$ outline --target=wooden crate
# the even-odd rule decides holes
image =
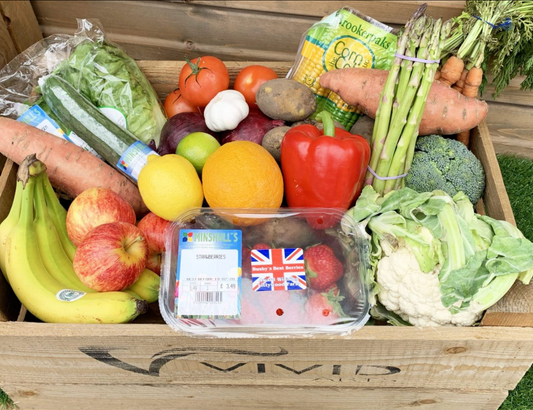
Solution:
[[[530,287],[517,286],[495,307],[486,313],[480,327],[423,329],[368,326],[349,336],[337,337],[238,339],[198,339],[174,332],[157,316],[157,305],[152,306],[153,312],[127,325],[77,325],[47,324],[21,318],[20,305],[0,274],[0,385],[23,409],[172,409],[176,408],[265,409],[404,409],[421,407],[429,410],[461,408],[465,410],[496,410],[533,362],[533,317]],[[123,8],[124,2],[100,2],[92,7],[86,2],[10,2],[0,1],[6,25],[0,25],[0,56],[13,57],[39,38],[40,32],[28,28],[35,27],[35,17],[31,15],[33,5],[43,30],[58,32],[63,17],[54,18],[48,7],[61,5],[63,16],[70,10],[106,10],[105,17]],[[345,5],[340,2],[310,2],[303,8],[301,2],[182,1],[176,4],[164,2],[130,2],[127,7],[151,7],[159,14],[163,8],[170,15],[178,8],[187,14],[190,23],[206,17],[200,11],[223,17],[245,10],[257,19],[287,18],[288,13],[300,14],[310,22],[315,15]],[[483,211],[496,218],[514,221],[487,126],[484,122],[473,133],[472,150],[483,163],[488,175]],[[162,98],[175,87],[182,63],[178,61],[139,61],[140,65]],[[0,177],[0,221],[6,216],[13,198],[16,167],[10,160],[4,161]],[[402,23],[416,2],[385,2],[349,2],[364,7],[371,3],[376,4],[373,17],[380,18],[378,12]],[[277,58],[282,62],[265,62],[281,75],[287,73],[291,59]],[[144,50],[139,35],[132,41],[119,31],[116,38]],[[244,66],[252,62],[227,62],[232,78]],[[157,36],[156,23],[143,22],[142,30]],[[432,7],[448,14],[443,2],[432,2]],[[129,25],[123,22],[117,29],[127,33]],[[248,22],[249,31],[257,26]],[[234,46],[235,57],[241,56]]]
[[[128,325],[68,325],[13,321],[0,323],[0,386],[25,409],[91,408],[120,409],[147,408],[169,409],[179,405],[188,409],[202,409],[212,405],[221,408],[322,408],[351,409],[356,405],[369,410],[387,407],[395,409],[423,406],[428,409],[449,409],[460,405],[465,409],[496,409],[515,386],[533,362],[533,328],[495,327],[419,329],[382,326],[366,327],[348,337],[281,338],[253,340],[233,339],[198,339],[175,333],[154,314]],[[487,187],[484,202],[486,213],[498,219],[514,221],[486,124],[481,124],[473,134],[472,149],[484,165],[487,175]],[[140,65],[160,95],[164,96],[174,88],[182,61],[140,61]],[[11,204],[16,166],[7,160],[1,175],[5,187],[0,196],[0,214],[5,215]],[[261,62],[284,76],[291,63]],[[14,307],[16,300],[3,280],[0,286],[4,300]],[[251,63],[227,62],[232,78],[244,66]],[[517,313],[490,312],[485,316],[498,315],[500,325]],[[5,316],[17,314],[4,307]]]

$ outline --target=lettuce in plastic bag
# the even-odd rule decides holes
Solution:
[[[140,140],[148,144],[152,139],[155,144],[159,143],[161,130],[167,119],[157,95],[136,62],[120,48],[105,39],[105,33],[97,20],[78,19],[78,30],[73,36],[63,35],[51,36],[31,46],[0,71],[0,115],[14,116],[16,118],[24,112],[24,106],[28,107],[39,98],[37,85],[39,78],[53,72],[67,81],[98,108],[108,107],[107,115],[110,109],[122,119],[122,123],[118,122]]]

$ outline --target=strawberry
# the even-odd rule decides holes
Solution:
[[[343,264],[336,257],[333,251],[329,246],[321,244],[307,248],[304,252],[304,260],[306,268],[306,274],[310,288],[320,292],[328,289],[333,285],[343,276],[344,270]]]
[[[335,323],[335,320],[344,315],[340,302],[345,298],[338,295],[338,288],[335,286],[327,292],[319,293],[314,293],[307,301],[305,308],[308,324],[331,324]]]
[[[267,244],[263,243],[257,243],[251,248],[254,249],[269,249],[272,247]]]

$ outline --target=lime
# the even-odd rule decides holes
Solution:
[[[176,154],[182,156],[190,161],[199,174],[202,172],[205,162],[210,155],[220,147],[220,143],[214,137],[207,133],[201,132],[195,132],[187,135],[180,141],[176,149]]]

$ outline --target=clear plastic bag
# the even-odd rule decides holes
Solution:
[[[160,309],[165,322],[175,330],[198,336],[235,337],[284,336],[309,336],[317,334],[346,335],[362,327],[369,319],[370,300],[367,279],[371,269],[369,263],[369,245],[364,232],[342,209],[224,209],[197,208],[186,212],[173,222],[166,234],[166,250],[161,272]],[[334,218],[339,221],[333,228],[319,229],[325,219]]]
[[[156,93],[134,60],[125,53],[122,49],[106,40],[104,31],[97,20],[78,19],[78,30],[73,36],[65,35],[52,35],[33,45],[19,55],[0,71],[0,115],[7,116],[16,119],[39,100],[38,79],[44,76],[53,73],[65,79],[107,116],[128,130],[141,141],[148,143],[152,140],[158,145],[161,130],[166,121],[166,117]]]

